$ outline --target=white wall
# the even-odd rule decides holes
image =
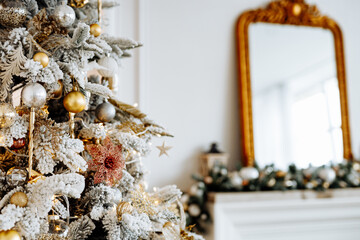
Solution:
[[[148,179],[151,186],[159,186],[174,183],[185,189],[191,182],[190,174],[197,171],[198,156],[213,141],[217,141],[223,150],[231,154],[232,167],[240,160],[237,97],[237,84],[234,31],[237,18],[243,11],[261,6],[269,2],[264,0],[180,0],[120,0],[121,6],[109,15],[113,27],[108,29],[111,33],[136,39],[144,42],[144,48],[134,51],[134,58],[124,60],[124,67],[121,71],[121,98],[130,103],[139,102],[142,110],[148,113],[149,117],[168,128],[176,137],[172,139],[166,139],[166,143],[175,147],[169,151],[170,157],[158,157],[158,150],[154,147],[153,153],[144,161],[150,172]],[[360,94],[360,67],[360,31],[358,25],[360,17],[357,11],[360,6],[360,0],[308,0],[312,3],[316,3],[321,12],[334,18],[342,28],[344,33],[353,145],[353,152],[359,157],[360,143]],[[158,140],[153,145],[160,145],[163,140]]]

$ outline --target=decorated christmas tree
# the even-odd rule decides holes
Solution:
[[[121,102],[121,96],[116,95],[116,73],[121,59],[130,56],[129,50],[142,45],[130,39],[112,37],[101,31],[101,9],[117,6],[116,2],[92,0],[2,0],[0,7],[0,201],[0,240],[31,239],[200,239],[203,238],[186,230],[184,210],[178,200],[182,193],[174,186],[166,186],[147,193],[143,178],[144,174],[141,159],[151,151],[150,144],[152,137],[170,137],[166,130],[148,119],[146,115],[133,106]],[[160,147],[161,153],[166,153],[166,147]]]

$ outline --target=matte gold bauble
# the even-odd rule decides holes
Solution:
[[[38,62],[44,67],[46,67],[49,63],[49,58],[46,54],[42,52],[40,52],[36,53],[33,57],[33,60]]]
[[[54,98],[58,98],[61,97],[63,90],[63,84],[61,80],[58,80],[58,85],[59,87],[53,92],[52,93]]]
[[[98,24],[91,24],[90,27],[90,34],[94,36],[95,37],[96,37],[100,36],[102,31],[100,25]]]
[[[131,213],[133,210],[133,209],[132,205],[128,202],[120,202],[117,207],[117,212],[118,220],[121,221],[122,217],[123,214],[127,213]]]
[[[67,111],[73,113],[78,113],[84,110],[86,106],[86,99],[84,95],[81,92],[77,91],[73,91],[68,94],[65,97],[63,101],[64,106]]]
[[[22,192],[15,192],[11,197],[10,199],[10,203],[20,207],[26,207],[28,202],[28,198],[26,194]]]
[[[0,231],[0,239],[3,240],[21,240],[20,234],[17,231],[13,230],[8,230],[4,231]]]

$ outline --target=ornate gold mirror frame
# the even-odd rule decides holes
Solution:
[[[253,124],[252,115],[252,102],[250,70],[249,53],[249,43],[248,30],[250,24],[258,22],[278,24],[286,24],[303,26],[318,27],[330,30],[334,37],[334,42],[338,83],[339,87],[342,124],[344,159],[352,160],[351,141],[347,97],[345,68],[344,55],[343,39],[341,30],[337,23],[332,19],[326,16],[321,15],[316,6],[307,4],[302,0],[280,0],[269,3],[267,7],[245,12],[239,17],[236,30],[237,43],[238,69],[238,86],[240,114],[240,126],[242,146],[242,156],[243,166],[254,166],[254,161],[255,157],[254,150]]]

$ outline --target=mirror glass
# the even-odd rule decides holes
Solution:
[[[289,165],[293,163],[300,168],[305,168],[310,165],[317,166],[339,162],[343,161],[343,147],[342,138],[340,101],[338,83],[336,76],[336,64],[333,34],[327,29],[301,26],[260,23],[254,23],[249,25],[249,52],[252,93],[253,122],[255,154],[255,160],[259,167],[272,164],[281,169],[287,169]]]

